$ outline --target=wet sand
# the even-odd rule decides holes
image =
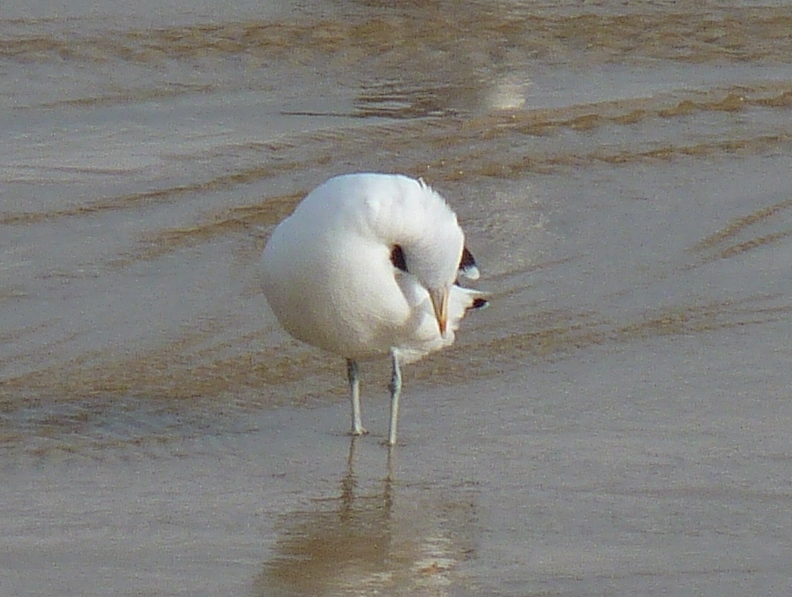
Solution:
[[[72,16],[10,15],[0,20],[4,146],[0,149],[0,499],[0,595],[456,595],[781,595],[792,590],[792,477],[790,384],[792,101],[788,4],[710,4],[701,9],[648,1],[630,5],[429,3],[395,9],[353,2],[263,9],[242,2],[215,14],[174,3],[158,15],[147,9],[74,6]],[[335,173],[362,170],[395,171],[425,178],[449,198],[469,236],[492,306],[466,319],[454,348],[406,368],[400,444],[392,454],[381,444],[387,430],[387,362],[364,364],[364,417],[370,436],[350,441],[343,362],[296,343],[279,330],[263,304],[254,266],[269,231],[309,189]]]
[[[4,594],[80,594],[401,595],[782,594],[790,588],[787,562],[791,526],[788,429],[790,411],[785,385],[761,384],[763,393],[734,396],[729,388],[742,383],[745,361],[713,360],[697,338],[674,337],[588,352],[492,380],[427,391],[412,387],[404,414],[405,438],[388,463],[388,450],[382,444],[387,417],[385,399],[368,407],[369,426],[383,431],[353,442],[346,435],[347,411],[338,404],[299,409],[285,407],[245,418],[245,429],[205,431],[196,437],[167,441],[143,440],[130,447],[62,454],[4,472]],[[729,334],[717,333],[710,340],[730,344]],[[765,369],[781,371],[780,363],[763,362]]]

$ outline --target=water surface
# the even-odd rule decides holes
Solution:
[[[789,436],[792,172],[792,20],[789,2],[431,2],[427,3],[331,2],[276,5],[172,2],[15,4],[0,13],[0,305],[0,443],[2,453],[0,593],[12,595],[591,595],[788,595],[792,500]],[[272,227],[313,187],[336,173],[363,170],[398,172],[423,177],[447,197],[458,213],[483,273],[479,286],[492,294],[491,307],[466,319],[456,346],[406,369],[401,445],[390,458],[385,447],[387,362],[364,367],[364,413],[371,436],[349,441],[343,362],[288,339],[265,310],[254,263]]]

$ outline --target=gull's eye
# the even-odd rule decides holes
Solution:
[[[400,245],[395,245],[391,252],[390,259],[393,265],[398,269],[404,272],[407,272],[407,267],[405,258],[403,250]]]

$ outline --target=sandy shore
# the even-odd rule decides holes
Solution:
[[[34,2],[8,8],[14,18],[0,19],[0,131],[0,491],[0,596],[360,596],[694,595],[787,597],[792,591],[791,365],[792,155],[790,16],[786,3],[708,3],[703,9],[658,3],[417,3],[398,11],[369,3],[298,3],[276,10],[241,1],[209,12],[172,0],[158,13],[147,4],[75,3],[61,16]],[[350,442],[343,362],[296,343],[280,331],[264,307],[254,267],[266,236],[308,190],[331,175],[352,170],[396,171],[424,178],[449,198],[465,228],[492,305],[466,319],[455,347],[406,368],[399,444],[391,457],[385,447],[387,362],[365,364],[363,394],[367,437]]]

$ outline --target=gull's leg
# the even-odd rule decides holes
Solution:
[[[351,359],[347,359],[347,372],[350,389],[350,393],[352,412],[352,424],[351,435],[356,436],[363,435],[367,433],[362,424],[362,420],[360,398],[360,390],[359,371],[357,362]]]
[[[389,387],[391,394],[391,410],[388,446],[395,446],[397,439],[397,426],[399,410],[399,404],[402,382],[399,359],[399,355],[396,349],[391,349],[392,368],[392,377]]]

